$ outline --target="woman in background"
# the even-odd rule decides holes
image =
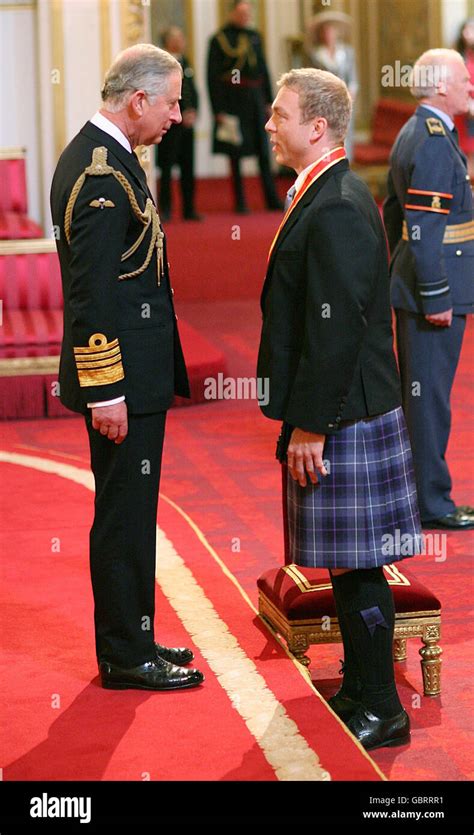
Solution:
[[[331,72],[343,80],[348,87],[352,100],[353,106],[351,123],[345,141],[346,154],[349,160],[352,160],[354,123],[354,107],[358,89],[358,82],[354,50],[344,39],[350,31],[351,18],[344,13],[327,11],[318,14],[309,21],[306,34],[304,52],[304,65],[313,67]]]
[[[458,130],[460,147],[466,154],[468,158],[468,170],[470,175],[471,181],[474,181],[474,93],[471,92],[471,107],[467,114],[460,116],[455,119],[456,126]],[[471,83],[474,84],[474,17],[471,17],[462,25],[456,47],[457,50],[463,57],[470,74]]]

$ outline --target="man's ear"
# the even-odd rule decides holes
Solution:
[[[313,122],[313,128],[311,133],[310,140],[313,143],[319,141],[322,137],[326,133],[328,126],[327,120],[323,117],[317,117]]]
[[[132,95],[129,100],[128,106],[130,110],[133,117],[138,118],[143,115],[143,105],[146,95],[143,90],[137,90]]]

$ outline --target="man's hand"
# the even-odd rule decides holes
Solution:
[[[97,430],[103,435],[117,444],[121,444],[127,435],[128,430],[127,407],[125,401],[114,405],[95,407],[91,409],[93,428]]]
[[[425,318],[430,324],[441,327],[447,327],[451,326],[453,313],[453,309],[452,308],[446,311],[434,314],[426,314]]]
[[[305,487],[307,483],[306,474],[307,473],[312,483],[317,485],[318,481],[316,471],[326,477],[327,472],[322,459],[326,435],[310,433],[297,428],[293,430],[288,448],[287,459],[289,472],[294,480],[299,482],[300,486]]]

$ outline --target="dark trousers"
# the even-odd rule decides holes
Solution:
[[[259,166],[262,185],[267,208],[276,208],[280,200],[276,191],[274,180],[271,170],[267,135],[256,127],[255,135],[257,156]],[[235,205],[238,210],[246,207],[246,201],[243,180],[241,170],[241,158],[237,157],[230,157],[233,187],[235,200]]]
[[[450,395],[459,359],[466,322],[465,315],[455,315],[449,328],[433,326],[421,315],[396,309],[398,354],[402,387],[403,404],[412,448],[420,512],[423,522],[436,519],[454,511],[455,505],[451,497],[452,482],[445,457],[449,438],[451,423]]]
[[[172,197],[171,193],[172,171],[174,164],[180,167],[180,183],[182,195],[184,216],[188,216],[194,212],[195,177],[194,172],[194,129],[184,127],[180,125],[174,125],[164,137],[158,147],[158,164],[161,170],[161,176],[159,194],[159,210],[166,215],[170,215],[172,210]]]
[[[117,445],[92,428],[91,417],[86,416],[91,456],[91,464],[96,486],[94,522],[90,534],[90,566],[95,608],[96,649],[98,662],[105,660],[123,667],[136,666],[154,658],[155,569],[156,543],[156,519],[166,412],[129,417],[128,435],[122,445]]]

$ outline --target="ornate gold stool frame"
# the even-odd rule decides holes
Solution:
[[[404,661],[407,656],[407,638],[420,637],[423,644],[420,649],[424,696],[439,696],[441,692],[441,660],[442,650],[439,644],[441,632],[441,610],[415,612],[397,613],[395,621],[393,652],[394,661]],[[259,614],[266,621],[285,639],[289,650],[299,662],[308,668],[310,660],[306,653],[309,647],[316,644],[342,642],[337,618],[331,618],[329,625],[327,617],[289,621],[282,612],[268,598],[259,588]]]

